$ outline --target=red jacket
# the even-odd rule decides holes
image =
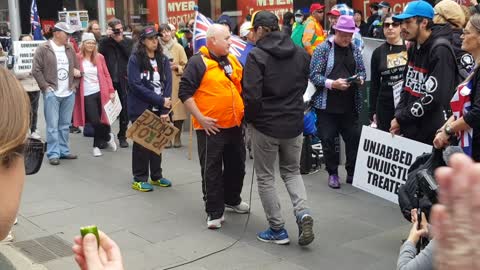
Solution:
[[[109,125],[107,117],[103,109],[104,105],[110,100],[110,94],[115,92],[113,85],[104,57],[99,53],[97,53],[96,60],[96,64],[98,72],[98,76],[100,87],[100,92],[102,108],[101,122],[104,124]],[[78,91],[76,92],[75,103],[73,114],[74,126],[85,126],[85,119],[84,92],[84,78],[82,77],[80,81],[80,85]],[[81,54],[77,54],[77,58],[80,66],[80,71],[84,72],[83,65],[83,58]]]

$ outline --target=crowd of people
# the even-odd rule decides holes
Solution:
[[[478,61],[480,57],[480,8],[474,0],[469,10],[450,0],[442,0],[432,5],[426,1],[411,1],[401,14],[393,14],[387,1],[370,5],[371,15],[365,22],[361,13],[344,4],[337,4],[327,11],[322,4],[313,3],[306,15],[300,10],[284,14],[282,25],[275,14],[268,11],[259,11],[246,18],[237,33],[252,48],[243,60],[230,53],[235,26],[227,16],[222,15],[206,32],[206,44],[194,54],[193,47],[195,20],[190,20],[177,31],[173,25],[162,24],[133,29],[132,38],[125,37],[122,21],[111,19],[104,37],[97,22],[91,22],[75,48],[70,41],[78,30],[61,21],[54,25],[50,39],[38,47],[34,56],[32,73],[42,94],[46,124],[47,157],[51,165],[59,165],[62,159],[78,159],[69,149],[70,126],[92,126],[94,131],[92,152],[95,157],[103,156],[102,149],[115,150],[130,147],[126,137],[127,126],[147,110],[181,130],[189,112],[193,117],[192,125],[196,131],[207,225],[208,229],[220,229],[224,222],[226,209],[242,215],[250,212],[250,205],[241,198],[245,173],[246,149],[251,150],[260,197],[269,227],[257,234],[257,240],[278,244],[290,243],[275,185],[275,169],[277,157],[280,175],[290,196],[298,229],[298,244],[305,247],[314,241],[314,219],[308,205],[307,194],[300,171],[305,104],[304,94],[309,82],[316,88],[308,107],[316,113],[318,136],[321,142],[328,175],[328,187],[340,189],[338,135],[345,141],[347,184],[353,183],[360,133],[359,115],[362,109],[362,92],[367,76],[363,55],[364,45],[363,36],[386,40],[372,54],[370,66],[371,83],[368,109],[371,123],[379,129],[442,149],[456,143],[475,161],[480,161],[479,124],[480,106]],[[454,156],[451,168],[438,170],[437,179],[446,186],[440,195],[441,205],[435,207],[432,216],[436,239],[417,257],[415,247],[421,236],[431,235],[425,217],[420,224],[414,209],[410,235],[401,248],[398,269],[432,269],[436,259],[438,269],[475,269],[476,262],[467,256],[458,256],[449,249],[462,245],[454,240],[466,231],[450,229],[444,222],[459,219],[459,189],[451,187],[454,177],[462,177],[473,186],[478,186],[478,166],[463,156]],[[24,116],[8,134],[0,136],[5,146],[0,146],[0,178],[19,179],[8,201],[8,211],[0,215],[0,240],[7,235],[17,211],[23,181],[21,151],[27,130],[36,133],[36,113],[39,95],[22,94],[18,81],[1,68],[0,90],[6,107],[16,106],[0,117],[0,126],[10,125],[8,114]],[[170,187],[173,183],[163,176],[162,157],[133,141],[132,152],[132,188],[141,192],[153,191],[153,186]],[[75,238],[76,259],[80,267],[107,262],[98,260],[95,237]],[[115,136],[103,109],[105,103],[116,100],[115,90],[123,107],[119,119],[119,133]],[[101,232],[101,248],[111,253],[112,264],[118,269],[122,269],[120,251],[113,241]],[[477,188],[463,194],[462,204],[478,195]],[[179,134],[167,147],[182,147]],[[464,245],[472,253],[479,247],[469,242]],[[329,22],[324,24],[325,12]]]

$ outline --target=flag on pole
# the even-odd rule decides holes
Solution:
[[[36,0],[32,0],[31,9],[31,23],[32,33],[34,40],[43,40],[43,37],[41,31],[41,27],[40,20],[37,7]]]
[[[204,16],[204,15],[197,11],[195,16],[194,33],[193,39],[194,53],[197,53],[201,47],[206,45],[206,40],[207,36],[206,33],[208,29],[213,23],[211,19]],[[232,44],[230,47],[230,53],[236,56],[239,60],[243,58],[245,60],[246,56],[253,47],[253,46],[249,45],[239,37],[233,34],[231,37]]]

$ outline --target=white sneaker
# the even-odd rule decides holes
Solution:
[[[235,206],[230,205],[226,204],[225,205],[226,208],[229,209],[230,209],[235,212],[241,214],[245,214],[249,212],[250,211],[250,207],[246,202],[242,201],[241,203]]]
[[[101,151],[98,147],[94,147],[93,150],[93,156],[95,157],[99,157],[103,155]]]
[[[109,148],[114,152],[117,151],[117,146],[115,142],[115,137],[113,133],[110,133],[110,139],[107,143]]]
[[[0,241],[0,244],[7,244],[13,242],[14,238],[12,231],[10,231],[6,238]]]
[[[224,215],[222,215],[222,217],[218,219],[211,220],[209,216],[207,219],[207,225],[208,229],[217,229],[221,228],[225,220]]]
[[[36,132],[32,132],[30,135],[30,138],[37,139],[37,140],[41,140],[41,136]]]

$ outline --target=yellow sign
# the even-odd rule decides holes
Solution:
[[[131,139],[135,142],[150,150],[159,155],[160,155],[164,148],[175,136],[179,131],[176,127],[173,126],[172,123],[164,121],[158,116],[152,112],[148,110],[146,110],[129,128],[127,131],[127,137]]]

